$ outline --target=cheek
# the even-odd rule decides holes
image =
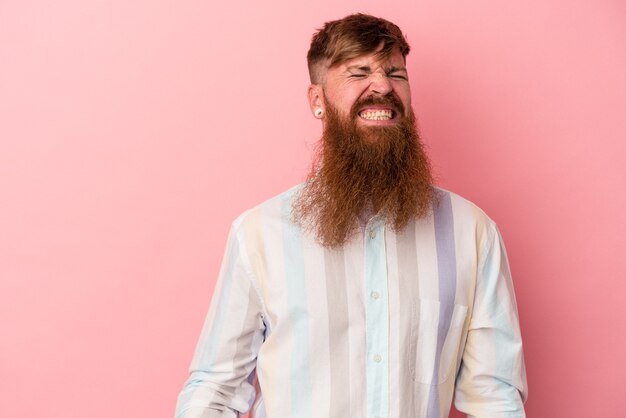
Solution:
[[[342,111],[346,113],[350,112],[355,102],[359,99],[360,95],[349,91],[344,91],[343,94],[336,96],[334,102],[337,108]]]
[[[407,108],[411,106],[411,93],[409,87],[405,87],[400,89],[396,90],[396,92],[399,98],[402,102]]]

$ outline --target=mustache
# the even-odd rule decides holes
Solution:
[[[351,116],[356,117],[360,109],[367,106],[376,106],[376,105],[389,107],[401,116],[405,116],[405,110],[404,106],[400,100],[394,95],[390,94],[385,96],[369,96],[363,99],[357,100],[353,105],[351,109]]]

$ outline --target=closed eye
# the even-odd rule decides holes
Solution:
[[[389,78],[401,80],[407,80],[409,79],[405,76],[400,74],[392,74],[388,75]]]

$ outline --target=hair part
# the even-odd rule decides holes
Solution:
[[[404,58],[409,53],[410,47],[398,26],[387,20],[369,15],[359,13],[350,15],[338,20],[326,22],[323,27],[314,34],[307,56],[307,60],[310,79],[312,84],[319,84],[323,82],[326,69],[363,55],[375,52],[379,59],[383,60],[390,56],[394,48],[398,48]]]

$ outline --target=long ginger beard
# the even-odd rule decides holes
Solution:
[[[430,164],[418,134],[412,109],[404,109],[402,103],[393,96],[369,97],[354,104],[348,118],[343,118],[330,103],[325,102],[325,122],[319,151],[305,185],[300,191],[294,205],[295,220],[306,229],[312,231],[323,246],[331,248],[340,247],[354,234],[360,231],[360,217],[367,208],[384,217],[386,223],[396,231],[400,231],[413,219],[423,217],[430,212],[434,197]],[[392,105],[399,121],[393,126],[357,126],[358,110],[367,105]]]

